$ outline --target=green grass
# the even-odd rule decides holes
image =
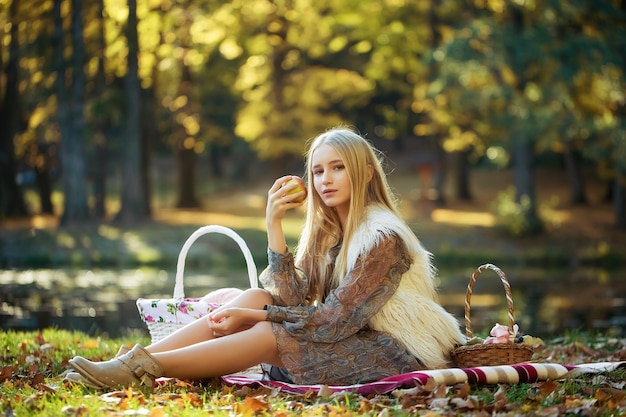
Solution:
[[[626,414],[625,369],[597,375],[585,375],[565,380],[513,385],[476,385],[460,384],[448,387],[436,385],[399,390],[385,395],[363,396],[351,393],[327,395],[322,391],[298,395],[286,394],[262,388],[228,386],[215,379],[201,385],[175,380],[159,386],[152,392],[132,389],[104,392],[65,383],[59,375],[66,369],[70,358],[77,354],[96,360],[108,359],[114,355],[120,344],[134,342],[129,339],[94,338],[82,333],[63,330],[49,329],[40,332],[22,332],[8,331],[0,333],[0,413],[4,416],[176,416],[187,417],[203,415],[230,416],[274,415],[283,416],[398,416],[421,415],[445,416],[454,415],[581,415],[616,416]],[[535,354],[537,360],[567,363],[596,362],[606,360],[623,360],[626,355],[624,341],[600,335],[568,334],[549,343]],[[150,342],[146,339],[134,340],[146,344]]]

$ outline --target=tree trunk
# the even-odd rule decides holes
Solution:
[[[537,204],[536,199],[533,166],[534,155],[533,142],[524,138],[517,138],[514,147],[514,178],[516,190],[516,202],[522,205],[524,218],[526,227],[523,234],[530,235],[534,235],[541,232],[542,226],[537,214]]]
[[[444,189],[447,171],[446,153],[442,145],[442,141],[439,137],[435,142],[436,158],[436,165],[433,174],[432,189],[435,193],[432,197],[432,201],[439,206],[445,205],[446,201],[445,196]]]
[[[98,219],[104,219],[106,216],[106,197],[107,191],[106,176],[108,164],[107,151],[106,143],[97,142],[94,147],[94,157],[93,176],[94,216]],[[97,136],[104,141],[105,136],[102,132]]]
[[[70,218],[80,221],[87,220],[90,216],[87,201],[86,167],[85,160],[86,123],[84,114],[85,100],[85,53],[83,27],[83,0],[72,0],[72,45],[73,49],[72,60],[72,70],[73,74],[71,108],[70,112],[74,139],[72,144],[73,150],[73,179],[72,193],[74,193],[72,208],[74,214]]]
[[[5,88],[0,90],[5,92],[0,102],[0,219],[7,217],[20,217],[29,216],[21,190],[16,182],[17,168],[15,158],[15,152],[13,139],[16,133],[19,117],[19,107],[18,73],[19,53],[18,24],[11,24],[10,29],[10,39],[7,65],[4,69]],[[16,17],[19,4],[19,0],[13,0],[9,9],[10,21],[16,23]]]
[[[177,149],[178,173],[178,189],[179,195],[177,205],[180,208],[196,208],[200,206],[199,201],[196,195],[196,154],[193,148],[189,148],[185,143],[188,136],[184,127],[181,125],[178,132],[179,140]],[[189,97],[188,104],[183,109],[190,106],[192,81],[189,67],[185,64],[183,59],[181,71],[181,77],[179,89],[179,95]]]
[[[226,179],[235,183],[244,183],[249,177],[251,172],[253,172],[254,168],[255,155],[250,150],[247,144],[241,140],[235,140],[229,150],[228,165],[225,166],[227,172]]]
[[[177,150],[178,172],[178,190],[179,194],[178,201],[176,206],[180,208],[199,208],[199,202],[196,196],[195,189],[196,163],[196,155],[193,149],[186,149],[182,146]]]
[[[581,165],[582,157],[579,151],[574,148],[574,144],[570,141],[567,141],[564,156],[568,180],[569,181],[571,194],[570,199],[570,203],[574,205],[583,204],[587,204],[587,199],[585,193],[584,178]]]
[[[542,231],[542,226],[537,213],[537,204],[535,191],[534,170],[534,141],[530,133],[523,133],[527,131],[525,124],[532,123],[530,118],[517,115],[511,127],[514,133],[513,142],[514,178],[516,190],[516,202],[521,205],[524,224],[522,233],[526,235],[536,235]],[[515,87],[516,95],[523,97],[528,80],[525,73],[525,63],[521,54],[514,48],[510,47],[507,53],[511,67],[518,79]],[[524,22],[524,8],[513,3],[509,9],[510,16],[509,23],[517,35],[521,37],[525,29]]]
[[[84,144],[85,138],[84,99],[85,76],[84,71],[84,52],[82,14],[82,0],[72,0],[71,24],[72,44],[72,70],[71,103],[68,103],[65,80],[66,67],[63,52],[63,32],[61,12],[61,0],[55,0],[55,15],[56,25],[55,29],[57,44],[57,84],[59,107],[59,120],[61,127],[62,138],[60,152],[63,182],[64,204],[63,214],[61,218],[61,225],[66,225],[87,220],[89,216],[85,179],[86,175]]]
[[[466,151],[454,152],[453,156],[455,163],[454,177],[455,191],[455,198],[459,200],[471,201],[472,199],[470,188],[470,169],[469,158],[470,150],[464,150]]]
[[[38,160],[35,164],[35,180],[40,200],[41,214],[54,214],[54,211],[51,197],[52,193],[52,182],[50,174],[50,145],[39,144],[38,149]]]
[[[621,160],[616,161],[616,174],[613,199],[614,197],[615,219],[616,227],[621,230],[626,230],[626,167],[622,164],[626,164],[626,160],[624,158],[623,148],[621,154],[622,155]],[[617,114],[623,119],[626,115],[626,106],[622,100]],[[622,12],[626,12],[626,1],[620,1],[620,9]],[[619,51],[623,63],[626,59],[626,52],[623,48]]]
[[[621,175],[618,171],[616,180],[614,182],[614,206],[615,222],[616,228],[622,230],[626,230],[626,176],[623,172]]]
[[[93,176],[94,210],[94,214],[97,219],[103,219],[106,217],[107,167],[108,158],[107,151],[107,138],[104,123],[98,123],[95,127],[94,138],[95,138],[92,170]],[[95,81],[94,96],[100,97],[105,89],[105,76],[104,69],[105,59],[104,55],[106,46],[105,41],[104,6],[104,0],[97,0],[98,15],[99,23],[98,48],[98,68]]]
[[[35,178],[38,191],[40,199],[41,213],[50,215],[54,214],[53,204],[51,199],[52,187],[52,182],[48,171],[42,171],[39,167],[35,167]]]
[[[446,153],[443,147],[443,135],[437,132],[429,140],[434,141],[435,159],[435,165],[432,171],[432,177],[431,184],[423,184],[423,189],[426,190],[427,198],[438,205],[445,205],[445,200],[444,187],[448,166],[446,162]],[[440,46],[441,38],[437,28],[440,24],[440,20],[435,10],[436,6],[436,2],[429,2],[430,7],[427,13],[428,17],[430,32],[430,47],[433,51]],[[427,75],[429,82],[433,82],[436,78],[440,67],[437,61],[433,61],[428,69]],[[427,121],[432,124],[432,119]]]
[[[158,132],[154,123],[142,123],[142,172],[141,179],[144,192],[145,210],[146,214],[151,218],[152,212],[151,203],[153,190],[150,175],[152,164],[152,144],[157,141]],[[152,66],[152,84],[145,92],[145,97],[142,103],[143,120],[152,120],[158,113],[157,94],[156,89],[159,84],[159,57],[157,53],[154,58],[158,60]],[[159,14],[159,47],[165,43],[163,33],[163,14]]]
[[[152,213],[151,205],[152,195],[152,187],[150,177],[150,172],[152,160],[151,155],[153,139],[156,135],[154,124],[147,123],[143,123],[141,128],[141,183],[143,192],[144,208],[144,212],[147,217],[151,217]],[[142,107],[144,116],[143,120],[149,120],[155,114],[154,109],[155,97],[153,87],[148,90],[147,98],[142,103]]]
[[[139,49],[138,44],[136,0],[128,0],[128,6],[129,12],[126,32],[128,44],[128,71],[125,78],[126,112],[126,125],[124,130],[125,144],[122,156],[122,204],[117,219],[126,225],[147,219],[145,195],[141,185],[142,160],[141,153],[141,128],[140,123],[141,107],[141,89],[138,74],[138,55]]]
[[[614,179],[610,179],[606,181],[605,186],[605,190],[606,190],[604,194],[603,201],[606,203],[613,203],[614,201],[614,195],[616,187],[615,181]]]
[[[224,156],[224,146],[220,144],[216,143],[210,143],[208,147],[209,149],[209,157],[212,175],[218,179],[224,179],[224,170],[223,166]]]

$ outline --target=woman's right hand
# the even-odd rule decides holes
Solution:
[[[283,185],[289,180],[300,177],[288,175],[278,178],[271,187],[268,192],[268,197],[266,211],[266,218],[268,225],[277,221],[282,221],[287,210],[302,206],[304,202],[293,202],[300,195],[296,194],[288,194],[288,192],[297,188],[296,184]]]
[[[269,248],[278,253],[284,253],[286,249],[286,243],[282,229],[282,221],[287,210],[302,206],[305,202],[294,202],[293,200],[298,198],[299,194],[287,194],[287,192],[298,187],[294,184],[286,185],[283,189],[283,185],[292,178],[298,177],[290,175],[278,178],[269,189],[266,210],[266,219]]]

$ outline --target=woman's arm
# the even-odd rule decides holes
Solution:
[[[360,257],[355,266],[343,279],[338,288],[332,291],[324,303],[307,307],[290,307],[268,306],[267,321],[283,322],[284,327],[291,335],[311,341],[332,343],[354,334],[366,326],[370,318],[377,313],[391,297],[399,285],[402,275],[410,268],[410,259],[406,247],[400,238],[394,235],[381,237],[381,242],[367,254]]]
[[[284,254],[280,254],[268,249],[268,267],[259,275],[259,280],[264,289],[271,293],[274,299],[273,304],[284,306],[296,306],[305,304],[310,282],[307,276],[295,267],[293,255],[289,252]]]
[[[282,186],[294,176],[285,176],[277,179],[269,190],[266,211],[266,220],[268,240],[268,268],[261,273],[259,280],[265,289],[274,296],[276,305],[298,305],[303,304],[308,293],[308,279],[296,270],[294,265],[293,256],[288,250],[282,226],[282,221],[287,210],[301,206],[304,203],[294,203],[293,200],[299,197],[301,193],[291,194],[286,193],[296,187],[294,184]]]

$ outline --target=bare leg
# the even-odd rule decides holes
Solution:
[[[134,384],[153,386],[156,378],[163,376],[190,379],[198,379],[225,375],[244,370],[261,363],[265,363],[282,367],[282,362],[279,356],[277,342],[270,321],[261,321],[249,325],[243,330],[217,338],[213,337],[206,320],[199,319],[152,346],[153,351],[149,351],[139,345],[135,345],[127,354],[105,362],[92,362],[80,356],[75,357],[69,362],[78,373],[78,379],[71,379],[77,382],[86,383],[98,387],[130,386]],[[250,290],[246,295],[233,301],[233,306],[244,306],[248,308],[259,308],[266,303],[271,302],[271,296],[263,290]]]
[[[275,337],[270,322],[263,321],[258,323],[246,330],[226,336],[205,341],[178,349],[165,352],[154,353],[153,356],[162,368],[165,376],[188,379],[195,379],[226,375],[243,370],[260,363],[266,363],[278,366],[282,366],[279,356]]]
[[[207,318],[203,317],[187,325],[157,342],[145,348],[151,353],[165,352],[182,348],[199,343],[214,339],[213,334],[206,322]],[[231,306],[250,308],[262,309],[264,305],[272,303],[272,299],[267,291],[260,289],[248,289],[224,306]]]

